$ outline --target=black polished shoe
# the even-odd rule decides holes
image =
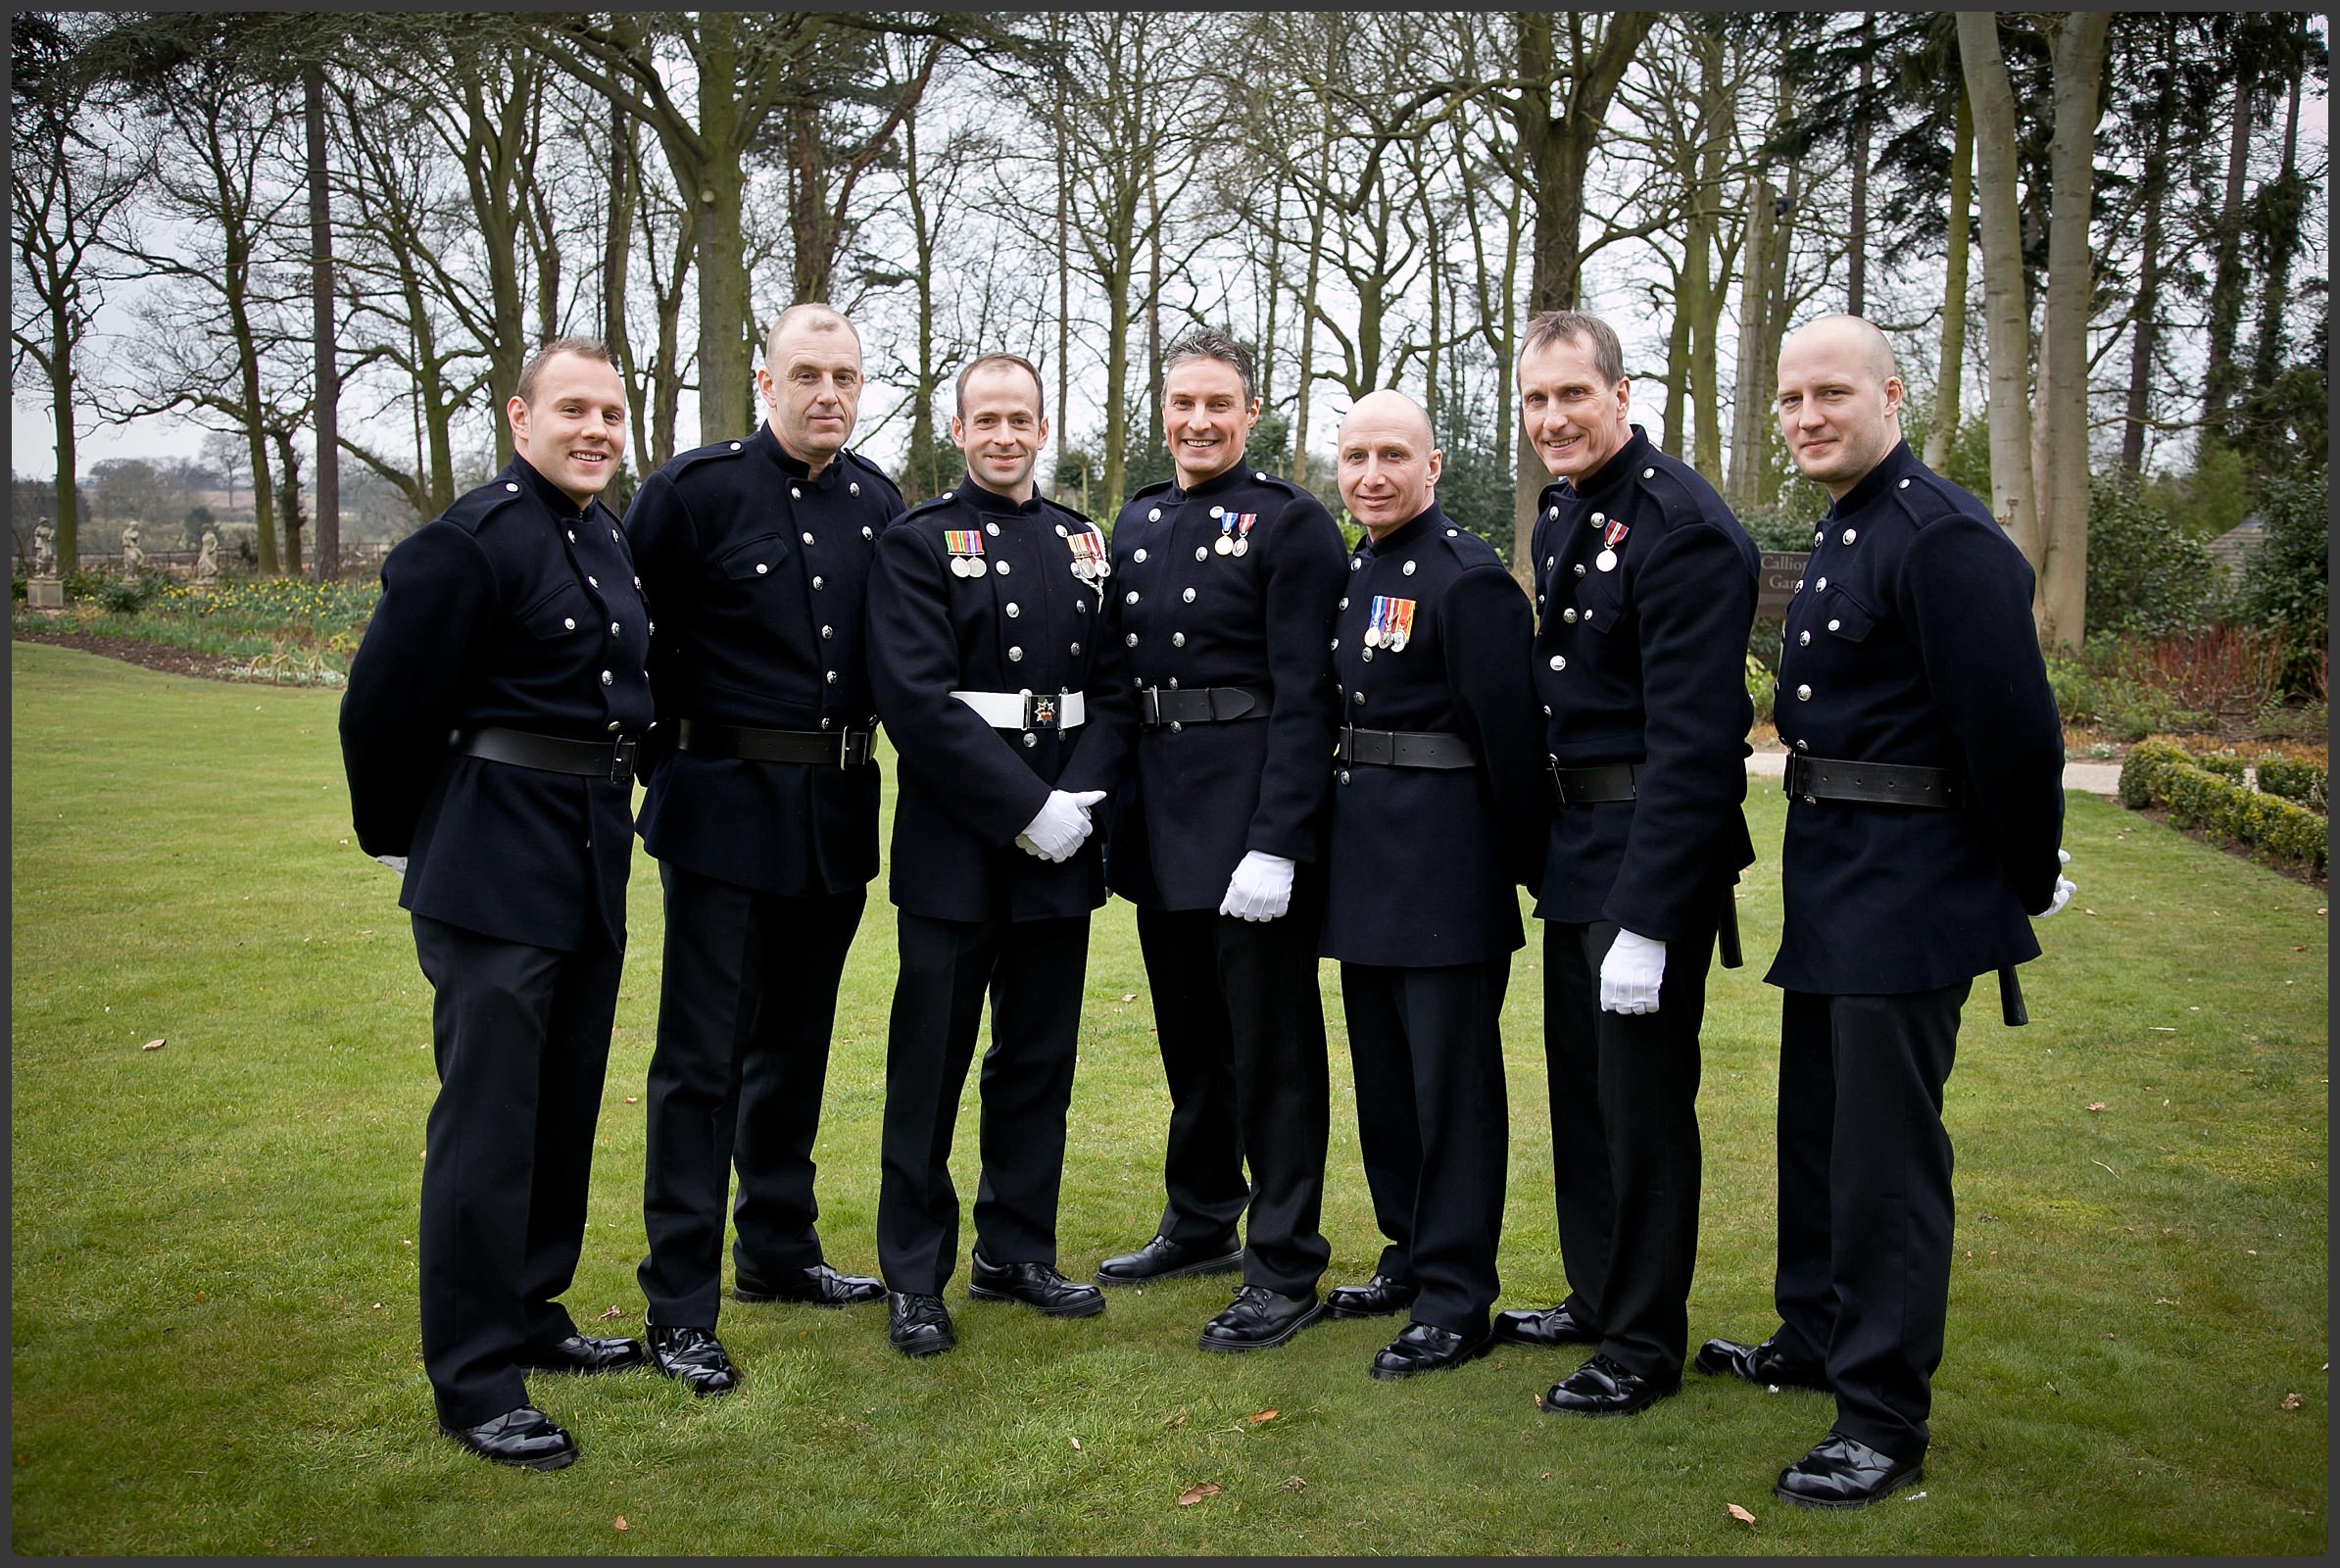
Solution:
[[[1376,1353],[1369,1369],[1373,1378],[1388,1381],[1452,1368],[1488,1353],[1493,1344],[1491,1336],[1484,1332],[1474,1338],[1422,1322],[1411,1322],[1394,1341]]]
[[[648,1326],[649,1351],[654,1366],[662,1374],[680,1381],[699,1396],[724,1394],[739,1386],[741,1375],[710,1329],[693,1326],[672,1326],[653,1323]]]
[[[1901,1462],[1858,1441],[1832,1432],[1802,1458],[1782,1471],[1773,1491],[1779,1497],[1801,1506],[1843,1509],[1867,1505],[1923,1476],[1923,1458]]]
[[[889,1292],[887,1296],[889,1310],[888,1342],[894,1348],[915,1358],[946,1352],[956,1345],[955,1334],[945,1303],[939,1296]]]
[[[1273,1348],[1285,1343],[1323,1315],[1325,1309],[1313,1293],[1303,1296],[1287,1296],[1260,1286],[1240,1287],[1232,1303],[1203,1326],[1197,1345],[1202,1350],[1236,1352]]]
[[[1776,1336],[1754,1345],[1719,1338],[1707,1340],[1696,1353],[1694,1364],[1699,1372],[1710,1375],[1731,1375],[1761,1386],[1794,1387],[1825,1391],[1828,1388],[1825,1367],[1789,1358],[1781,1350]]]
[[[627,1338],[598,1338],[573,1334],[554,1345],[524,1350],[515,1363],[525,1370],[590,1374],[617,1371],[643,1365],[647,1358],[642,1342]]]
[[[441,1430],[475,1454],[493,1462],[546,1472],[567,1466],[578,1457],[578,1447],[569,1434],[534,1407],[523,1405],[479,1425],[462,1429],[442,1424]]]
[[[1492,1337],[1499,1343],[1541,1348],[1555,1348],[1567,1344],[1598,1344],[1602,1337],[1573,1297],[1550,1308],[1507,1310],[1496,1314],[1492,1324]]]
[[[1334,1318],[1352,1319],[1393,1315],[1410,1307],[1419,1295],[1419,1286],[1400,1282],[1377,1272],[1366,1285],[1334,1287],[1327,1295],[1327,1309]]]
[[[1102,1292],[1093,1285],[1071,1282],[1050,1264],[1033,1262],[994,1265],[977,1252],[972,1255],[968,1293],[976,1300],[1017,1300],[1050,1316],[1085,1317],[1103,1312],[1106,1304]]]
[[[1202,1244],[1180,1243],[1158,1234],[1136,1251],[1106,1258],[1097,1266],[1095,1278],[1099,1285],[1141,1284],[1158,1280],[1235,1272],[1243,1266],[1243,1249],[1232,1233],[1223,1238]]]
[[[1618,1416],[1634,1414],[1680,1390],[1679,1377],[1665,1384],[1630,1371],[1608,1356],[1597,1352],[1569,1376],[1546,1391],[1537,1403],[1545,1413],[1569,1413],[1595,1416]]]
[[[754,1304],[781,1302],[830,1308],[876,1302],[886,1298],[886,1288],[879,1279],[842,1274],[824,1262],[765,1279],[737,1276],[732,1294],[735,1300]]]

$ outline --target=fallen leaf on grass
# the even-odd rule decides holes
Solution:
[[[2085,1108],[2090,1112],[2099,1112],[2105,1110],[2107,1106],[2106,1102],[2100,1102],[2089,1103]]]
[[[1277,1419],[1280,1413],[1276,1408],[1269,1408],[1254,1413],[1248,1418],[1251,1424],[1259,1424]]]
[[[628,1104],[634,1104],[639,1102],[639,1097],[625,1097],[624,1102]]]
[[[1164,1423],[1165,1427],[1174,1429],[1185,1424],[1188,1419],[1187,1412],[1182,1412],[1171,1418]]]
[[[2280,1402],[2280,1407],[2284,1410],[2289,1411],[2296,1410],[2301,1407],[2302,1401],[2301,1396],[2294,1392],[2286,1395]]]
[[[1753,1526],[1756,1522],[1755,1516],[1741,1505],[1734,1502],[1726,1505],[1730,1516],[1742,1524]]]
[[[607,1321],[621,1319],[625,1314],[621,1306],[613,1303],[598,1315],[600,1320]]]
[[[1080,1450],[1082,1446],[1081,1443],[1077,1436],[1072,1436],[1070,1439],[1071,1446],[1076,1450]]]
[[[150,1052],[162,1049],[167,1045],[167,1038],[157,1038],[147,1042],[141,1047],[142,1051]]]
[[[611,1527],[618,1532],[627,1532],[631,1528],[626,1519],[622,1515],[614,1517]]]
[[[1182,1507],[1193,1505],[1210,1496],[1218,1494],[1222,1490],[1218,1484],[1205,1482],[1190,1487],[1178,1495],[1177,1504]]]
[[[1281,1484],[1282,1490],[1294,1493],[1306,1490],[1310,1484],[1300,1476],[1292,1475]]]
[[[1137,995],[1134,993],[1122,994],[1120,999],[1122,1003],[1131,1003],[1137,1000]]]

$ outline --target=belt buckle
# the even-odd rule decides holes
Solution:
[[[1163,722],[1160,710],[1160,698],[1161,688],[1157,686],[1140,687],[1141,697],[1141,724],[1150,727],[1157,727]]]
[[[866,730],[848,730],[843,737],[839,766],[860,765],[869,761],[873,746],[873,732]]]
[[[1058,725],[1058,697],[1054,694],[1037,694],[1027,691],[1022,694],[1024,709],[1024,727],[1029,730],[1053,729]]]
[[[610,767],[608,775],[609,783],[630,784],[633,780],[639,739],[631,737],[622,737],[614,743]]]

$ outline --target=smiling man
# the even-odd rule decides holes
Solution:
[[[1155,1235],[1139,1250],[1099,1264],[1099,1284],[1123,1284],[1243,1269],[1244,1285],[1199,1336],[1204,1350],[1244,1351],[1284,1344],[1321,1313],[1316,1288],[1330,1253],[1319,1227],[1329,1115],[1326,1044],[1315,952],[1323,890],[1322,846],[1331,781],[1324,764],[1337,725],[1327,648],[1343,574],[1341,535],[1325,508],[1304,489],[1250,466],[1244,444],[1261,412],[1249,351],[1225,332],[1192,331],[1167,350],[1161,412],[1176,477],[1140,491],[1121,511],[1113,534],[1112,607],[1134,676],[1139,741],[1118,801],[1107,884],[1134,903],[1172,1105],[1164,1169],[1167,1201]],[[1235,1232],[1248,1207],[1247,1247]]]
[[[1320,953],[1339,961],[1355,1083],[1360,1147],[1377,1220],[1388,1241],[1371,1280],[1329,1293],[1334,1317],[1410,1314],[1408,1326],[1371,1361],[1370,1375],[1387,1381],[1455,1367],[1487,1351],[1507,1162],[1507,1111],[1498,1019],[1514,952],[1524,943],[1515,886],[1535,884],[1544,845],[1541,762],[1526,662],[1533,631],[1528,602],[1490,545],[1448,520],[1434,498],[1442,459],[1421,407],[1389,389],[1361,398],[1341,425],[1337,467],[1342,501],[1368,534],[1352,556],[1333,638],[1335,693],[1342,717],[1336,750],[1327,900]]]
[[[878,1219],[878,1253],[890,1298],[889,1343],[913,1357],[951,1349],[957,1334],[940,1295],[955,1269],[960,1203],[948,1167],[958,1104],[988,997],[993,1036],[981,1075],[981,1166],[968,1295],[979,1300],[1021,1302],[1050,1316],[1085,1317],[1104,1310],[1102,1292],[1057,1271],[1055,1229],[1091,915],[1106,896],[1091,816],[1120,772],[1134,724],[1117,646],[1104,635],[1105,541],[1085,516],[1038,497],[1032,474],[1048,436],[1039,372],[1020,356],[986,354],[960,373],[951,432],[968,466],[964,478],[882,536],[871,590],[871,669],[879,713],[902,758],[889,891],[898,908],[899,972],[889,1028]]]
[[[2024,962],[2041,952],[2027,917],[2054,915],[2073,892],[2060,872],[2062,732],[2031,617],[2034,573],[1984,505],[1921,465],[1900,435],[1903,387],[1884,334],[1859,317],[1827,316],[1797,329],[1782,345],[1778,366],[1778,423],[1798,470],[1828,489],[1831,503],[1785,616],[1776,715],[1788,746],[1780,949],[1766,980],[1783,990],[1779,1096],[1778,1332],[1759,1344],[1709,1340],[1696,1358],[1701,1372],[1833,1392],[1836,1416],[1827,1437],[1778,1477],[1776,1494],[1800,1505],[1862,1506],[1919,1479],[1929,1441],[1930,1381],[1941,1360],[1954,1229],[1952,1151],[1941,1113],[1963,1007],[1976,974]]]
[[[529,1402],[527,1371],[603,1372],[642,1364],[637,1341],[583,1337],[560,1300],[580,1259],[592,1152],[623,951],[634,752],[653,722],[647,617],[618,520],[598,503],[626,448],[626,396],[606,346],[563,337],[530,358],[506,408],[516,456],[496,476],[393,549],[382,567],[383,593],[353,664],[339,721],[357,839],[364,850],[400,867],[420,966],[433,988],[432,1036],[441,1089],[429,1114],[421,1180],[418,1293],[423,1359],[443,1430],[485,1459],[536,1469],[560,1468],[577,1457],[573,1439]]]
[[[902,511],[898,490],[878,468],[849,448],[862,390],[862,353],[855,328],[827,305],[800,304],[773,321],[756,383],[767,416],[754,434],[681,454],[644,482],[625,518],[646,594],[663,627],[649,663],[664,744],[646,753],[648,788],[638,825],[664,888],[665,939],[658,1031],[647,1082],[644,1214],[650,1250],[640,1268],[653,1364],[703,1395],[727,1392],[739,1377],[716,1334],[726,1197],[736,1165],[735,1298],[835,1308],[883,1298],[880,1282],[830,1268],[815,1227],[814,1150],[840,978],[878,862],[879,774],[871,753],[875,717],[864,657],[865,591],[878,537]]]
[[[1616,332],[1597,317],[1554,311],[1528,323],[1518,370],[1524,434],[1554,479],[1540,496],[1532,551],[1538,623],[1531,668],[1540,702],[1554,817],[1535,914],[1544,921],[1544,1031],[1559,1244],[1572,1294],[1554,1307],[1500,1314],[1496,1338],[1529,1346],[1588,1343],[1594,1353],[1542,1396],[1544,1410],[1596,1416],[1633,1413],[1678,1389],[1687,1348],[1686,1303],[1694,1259],[1702,1160],[1695,1110],[1707,963],[1739,872],[1754,858],[1742,812],[1751,710],[1741,670],[1756,601],[1757,553],[1714,488],[1630,423],[1631,392]]]

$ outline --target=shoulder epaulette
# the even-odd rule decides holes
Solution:
[[[1438,530],[1439,536],[1458,563],[1467,567],[1485,564],[1503,565],[1500,558],[1487,539],[1449,517],[1444,528]]]
[[[1167,492],[1173,487],[1174,480],[1164,479],[1145,486],[1132,493],[1125,505],[1146,496]]]
[[[665,471],[677,473],[706,462],[736,458],[744,455],[745,440],[726,440],[708,444],[675,456],[664,466]]]
[[[899,485],[873,462],[853,449],[841,449],[840,457],[853,465],[856,469],[881,481],[900,499]]]
[[[441,515],[440,519],[472,532],[494,513],[521,498],[525,489],[517,482],[499,478],[477,487],[458,498]]]

